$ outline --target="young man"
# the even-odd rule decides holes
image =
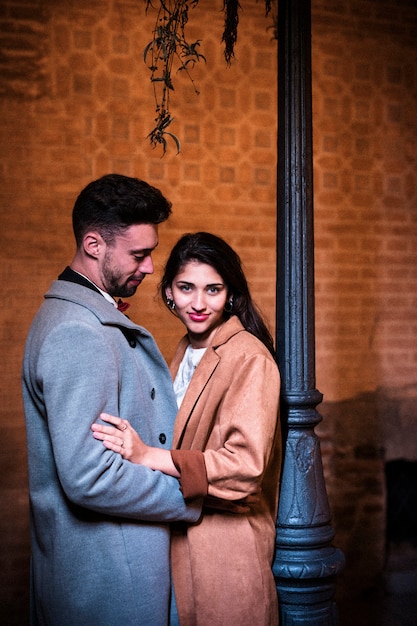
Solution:
[[[151,255],[158,243],[158,224],[166,220],[171,212],[171,205],[158,190],[137,179],[111,174],[91,183],[80,193],[73,208],[73,225],[77,248],[72,263],[51,286],[33,322],[26,344],[23,368],[23,389],[27,434],[31,513],[32,562],[31,571],[31,618],[33,624],[108,626],[167,626],[170,586],[169,563],[169,521],[198,521],[201,505],[186,506],[176,479],[129,462],[103,446],[91,436],[90,426],[104,412],[126,416],[148,445],[170,449],[176,408],[169,371],[151,335],[118,310],[115,298],[132,296],[146,275],[153,272]]]

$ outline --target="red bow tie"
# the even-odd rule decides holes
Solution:
[[[130,304],[126,302],[124,302],[120,299],[119,298],[117,305],[117,309],[123,313],[129,308]]]

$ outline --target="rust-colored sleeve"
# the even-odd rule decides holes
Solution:
[[[173,462],[180,475],[179,481],[181,486],[181,490],[185,499],[188,499],[207,496],[208,490],[208,484],[206,468],[203,453],[197,450],[171,450],[171,454]]]

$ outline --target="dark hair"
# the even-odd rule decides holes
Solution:
[[[74,235],[78,246],[80,246],[85,233],[92,229],[97,229],[105,241],[110,244],[113,240],[114,236],[133,224],[158,224],[166,220],[171,212],[171,204],[158,189],[139,179],[116,174],[109,174],[89,183],[80,193],[74,205],[72,218]]]
[[[233,304],[232,311],[225,311],[226,318],[233,314],[237,316],[246,330],[255,336],[264,344],[275,359],[275,352],[272,337],[261,315],[251,297],[247,281],[242,268],[240,259],[236,252],[221,238],[206,232],[198,232],[193,234],[186,234],[182,236],[173,248],[167,261],[159,287],[162,298],[167,306],[171,310],[167,303],[166,289],[171,287],[176,276],[189,261],[196,261],[209,265],[214,268],[224,281],[228,290],[228,299],[233,298]]]

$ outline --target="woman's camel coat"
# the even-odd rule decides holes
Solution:
[[[199,525],[178,525],[173,534],[171,551],[174,586],[181,626],[274,626],[278,623],[276,590],[271,569],[274,553],[279,474],[281,459],[280,436],[278,422],[280,379],[276,364],[263,344],[244,329],[237,317],[233,317],[220,328],[195,371],[176,419],[173,447],[179,449],[203,450],[207,474],[209,496],[229,500],[238,500],[257,493],[260,500],[246,513],[229,513],[207,508]],[[171,366],[171,374],[175,376],[188,343],[185,336],[179,344]]]

